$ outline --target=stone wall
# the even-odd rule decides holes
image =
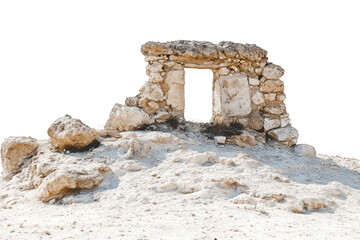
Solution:
[[[146,73],[149,77],[148,81],[141,87],[140,92],[136,97],[126,98],[126,105],[139,107],[151,116],[157,122],[164,122],[168,117],[184,118],[185,102],[184,96],[185,74],[184,68],[212,69],[213,73],[213,93],[212,122],[218,124],[228,124],[232,122],[240,122],[246,129],[270,136],[276,140],[286,145],[292,145],[296,143],[298,131],[290,126],[290,121],[285,104],[284,83],[280,79],[285,71],[279,66],[268,62],[267,51],[253,44],[243,44],[223,41],[216,45],[210,42],[190,41],[181,40],[165,43],[149,42],[141,46],[141,51],[145,56],[145,60],[148,64],[146,68]]]

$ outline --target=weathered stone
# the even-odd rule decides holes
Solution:
[[[274,101],[276,98],[276,94],[274,93],[267,93],[269,94],[264,94],[265,100],[268,101]]]
[[[35,154],[39,144],[36,139],[29,137],[10,137],[5,139],[1,146],[1,160],[3,171],[3,175],[5,179],[9,179],[15,174],[19,172],[25,161]]]
[[[241,135],[236,135],[228,137],[226,141],[227,144],[237,145],[241,147],[244,147],[255,146],[258,142],[255,137],[254,135],[247,131],[243,131]]]
[[[180,56],[186,62],[193,62],[215,60],[224,59],[224,57],[231,58],[246,59],[252,61],[259,61],[266,58],[267,52],[259,47],[253,44],[246,44],[236,43],[225,41],[221,42],[217,45],[213,44],[209,42],[193,41],[179,40],[180,41],[175,41],[163,43],[157,42],[149,42],[141,46],[142,53],[146,56],[171,55]]]
[[[161,111],[160,111],[154,116],[154,120],[158,123],[163,123],[167,121],[171,116],[171,114],[164,110]]]
[[[268,64],[264,69],[262,73],[263,76],[268,79],[272,79],[276,80],[280,78],[280,77],[284,75],[284,70],[281,66],[273,64]]]
[[[152,83],[148,82],[146,85],[146,86],[143,93],[144,98],[155,101],[160,101],[164,100],[164,96],[161,87],[157,84]]]
[[[171,83],[175,83],[184,85],[185,83],[185,74],[184,70],[174,70],[167,72],[166,78],[166,82]]]
[[[159,109],[159,105],[155,102],[153,101],[149,101],[151,102],[148,102],[149,107],[153,110],[155,110]]]
[[[313,158],[317,157],[316,156],[316,150],[313,146],[306,144],[300,144],[293,146],[295,153],[301,156]]]
[[[47,132],[50,137],[50,141],[53,146],[58,150],[69,149],[67,148],[76,149],[80,149],[96,142],[100,141],[99,133],[95,129],[91,128],[83,123],[78,119],[73,118],[69,115],[65,115],[64,117],[59,118],[52,123],[49,128]]]
[[[257,66],[254,70],[257,75],[261,75],[262,73],[262,68],[258,67]]]
[[[289,126],[289,127],[282,128],[278,128],[273,130],[268,131],[268,135],[272,137],[277,141],[283,144],[284,145],[291,146],[296,144],[298,136],[298,131],[294,128]]]
[[[264,118],[264,130],[267,131],[271,129],[277,128],[280,127],[281,123],[280,124],[280,119],[274,119],[268,118]]]
[[[261,82],[257,79],[259,78],[249,77],[249,81],[250,85],[258,86],[260,83]]]
[[[49,174],[43,182],[38,189],[39,199],[45,202],[55,199],[61,198],[69,194],[74,190],[86,190],[91,189],[99,185],[104,179],[101,173],[106,172],[109,168],[105,166],[98,170],[94,170],[90,171],[85,169],[62,169]]]
[[[147,74],[150,75],[152,73],[159,73],[163,71],[164,71],[163,68],[163,64],[162,64],[159,62],[155,62],[151,64],[149,64],[147,65],[146,70]]]
[[[274,106],[267,106],[264,108],[264,112],[272,114],[277,115],[283,114],[285,112],[286,108],[284,104],[280,104],[280,105],[276,107]]]
[[[229,74],[230,72],[231,71],[227,68],[223,68],[225,67],[219,69],[219,75],[225,76]]]
[[[224,136],[216,136],[214,137],[215,143],[220,144],[225,144],[226,140],[226,137]]]
[[[138,102],[138,98],[136,97],[127,97],[125,101],[126,106],[137,106]]]
[[[221,91],[222,101],[222,113],[226,116],[231,117],[240,116],[244,116],[248,115],[251,111],[251,102],[250,97],[249,86],[246,74],[234,74],[229,76],[221,76],[219,82],[220,80],[220,85],[222,92]]]
[[[115,104],[110,114],[110,116],[105,126],[105,130],[112,130],[123,131],[132,130],[136,129],[145,124],[149,124],[153,123],[153,121],[148,114],[141,109],[136,107],[132,107],[126,106],[119,104]]]
[[[283,92],[282,94],[277,94],[276,99],[277,101],[282,102],[285,100],[286,96]]]
[[[261,83],[260,86],[260,91],[264,93],[278,93],[278,92],[282,93],[284,90],[283,82],[280,80],[268,80],[266,81]]]
[[[264,103],[264,99],[262,93],[261,93],[257,91],[254,95],[253,93],[252,100],[253,103],[258,105]]]
[[[254,130],[260,130],[262,129],[264,125],[264,121],[263,117],[260,116],[260,114],[256,113],[249,115],[248,127]]]
[[[290,120],[287,116],[286,118],[280,118],[280,121],[281,125],[279,126],[284,127],[285,127],[289,125],[290,124]]]
[[[149,80],[154,83],[158,83],[163,81],[164,80],[162,75],[160,73],[156,72],[151,72],[149,76]]]

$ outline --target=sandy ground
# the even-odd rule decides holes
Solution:
[[[92,191],[86,191],[66,196],[62,199],[45,203],[38,200],[38,190],[20,190],[27,181],[25,170],[17,175],[10,181],[0,181],[0,239],[219,239],[360,239],[360,160],[325,156],[310,158],[298,156],[290,149],[273,146],[260,146],[248,148],[218,145],[198,134],[196,128],[186,132],[175,131],[171,132],[125,132],[120,139],[106,139],[99,148],[83,153],[56,153],[46,152],[36,161],[45,161],[55,159],[52,163],[58,166],[66,165],[71,161],[82,166],[99,162],[104,163],[111,168],[102,184]],[[292,212],[300,207],[302,214]]]

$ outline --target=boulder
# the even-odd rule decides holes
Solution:
[[[280,78],[280,77],[284,75],[284,70],[281,66],[273,64],[268,64],[264,69],[262,73],[263,76],[268,79],[275,79],[275,80]]]
[[[21,168],[27,159],[31,158],[35,154],[39,144],[37,140],[33,138],[29,137],[10,137],[5,139],[1,146],[1,161],[3,169],[3,175],[6,179],[10,178],[21,170]]]
[[[315,158],[316,156],[316,150],[313,146],[306,144],[299,144],[294,146],[293,145],[293,149],[296,154],[302,156],[306,157]]]
[[[283,128],[279,128],[271,130],[268,133],[266,133],[277,141],[284,145],[289,146],[295,145],[297,141],[298,135],[298,131],[294,128],[290,126]]]
[[[84,169],[61,169],[54,172],[50,173],[38,188],[38,195],[39,199],[45,202],[55,199],[61,198],[71,193],[75,190],[88,190],[93,188],[99,185],[104,179],[102,174],[108,170],[108,167],[105,166],[99,169],[88,170]]]
[[[50,137],[50,141],[53,146],[58,150],[62,150],[67,149],[73,151],[80,151],[85,150],[89,147],[99,145],[100,139],[101,139],[98,132],[95,129],[91,128],[78,119],[73,118],[69,115],[65,115],[64,117],[59,118],[54,122],[51,125],[48,130],[48,134]]]
[[[153,123],[153,121],[148,114],[141,109],[137,107],[130,106],[126,106],[119,104],[115,104],[111,112],[108,120],[105,126],[105,130],[110,131],[114,130],[119,131],[125,131],[138,129],[140,127],[145,124],[149,124]]]

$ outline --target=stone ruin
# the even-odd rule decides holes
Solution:
[[[227,125],[234,123],[240,123],[247,132],[247,136],[233,139],[237,145],[244,145],[238,143],[250,138],[252,143],[246,145],[254,145],[258,142],[264,142],[265,137],[270,137],[283,145],[291,146],[296,144],[298,136],[297,130],[290,125],[290,120],[284,102],[286,96],[284,92],[284,83],[280,79],[284,73],[283,68],[267,61],[267,51],[253,44],[244,44],[222,41],[218,45],[208,42],[179,40],[171,42],[148,42],[141,46],[141,50],[147,63],[146,72],[149,77],[148,81],[141,87],[140,92],[137,96],[127,98],[125,104],[129,107],[135,107],[144,111],[147,115],[144,120],[144,113],[138,111],[137,124],[156,122],[161,123],[171,118],[177,118],[180,122],[184,120],[185,100],[184,96],[185,74],[185,68],[211,69],[213,73],[212,124]],[[128,130],[134,127],[128,128],[115,123],[120,121],[117,116],[121,115],[123,121],[129,117],[124,117],[124,106],[116,104],[104,129],[119,131]],[[125,112],[130,112],[129,108]]]
[[[266,139],[273,139],[277,143],[287,146],[292,146],[295,152],[307,157],[316,157],[316,151],[312,146],[304,145],[296,145],[298,134],[296,129],[291,126],[284,102],[284,85],[280,78],[285,72],[280,66],[267,62],[267,52],[256,45],[222,42],[217,45],[208,42],[186,41],[175,41],[166,43],[150,42],[143,45],[141,50],[148,65],[146,69],[149,79],[140,90],[137,96],[127,98],[124,106],[116,103],[103,130],[98,131],[86,125],[79,120],[66,115],[52,123],[48,130],[50,141],[39,141],[30,137],[9,137],[1,144],[1,163],[3,167],[2,177],[8,181],[21,172],[24,179],[23,190],[37,189],[39,199],[45,202],[60,198],[75,191],[92,189],[101,183],[110,169],[100,157],[101,162],[88,164],[66,153],[72,152],[87,151],[98,147],[106,136],[122,138],[121,132],[131,130],[142,129],[146,126],[156,127],[160,124],[166,123],[175,126],[170,122],[185,123],[184,114],[185,107],[184,100],[185,68],[211,69],[213,73],[213,87],[212,120],[209,126],[218,129],[232,130],[232,135],[213,134],[215,141],[220,144],[232,144],[244,147],[264,144]],[[151,148],[133,139],[127,141],[124,146],[128,148],[125,159],[131,159],[136,152],[141,152]],[[167,142],[166,138],[156,142]]]

